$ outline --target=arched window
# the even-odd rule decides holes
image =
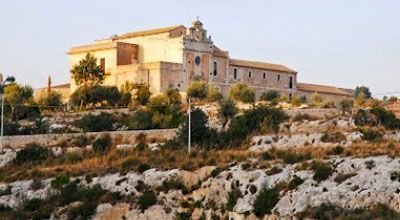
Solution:
[[[248,77],[251,78],[252,78],[252,71],[249,71],[248,73]]]
[[[233,79],[236,80],[237,78],[237,68],[234,68],[233,71]]]
[[[213,62],[213,75],[216,76],[217,76],[217,62]]]

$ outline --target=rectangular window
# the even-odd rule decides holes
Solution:
[[[277,81],[280,81],[281,80],[280,75],[281,74],[278,74],[277,79]]]
[[[216,76],[217,76],[217,62],[214,62],[213,65],[213,75]]]
[[[252,71],[249,71],[248,76],[250,78],[252,78]]]
[[[290,76],[289,79],[289,88],[292,89],[293,87],[293,77]]]
[[[236,80],[237,78],[237,70],[235,67],[233,70],[233,79]]]
[[[266,73],[264,71],[263,76],[264,81],[266,78]]]
[[[105,74],[105,58],[101,58],[100,61],[100,68],[103,74]]]

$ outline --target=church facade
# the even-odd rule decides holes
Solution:
[[[337,104],[340,100],[353,98],[353,90],[320,85],[297,83],[297,72],[283,65],[235,59],[231,58],[229,52],[217,47],[199,20],[195,20],[189,28],[182,25],[144,31],[127,33],[122,35],[115,35],[103,40],[97,40],[92,44],[73,47],[69,50],[70,68],[77,64],[88,52],[95,56],[105,75],[104,85],[113,85],[119,87],[127,81],[149,84],[152,94],[162,93],[166,88],[175,88],[183,92],[193,80],[201,79],[218,88],[226,96],[230,87],[237,83],[244,83],[255,89],[257,98],[266,90],[277,90],[282,94],[286,94],[289,98],[298,95],[307,97],[316,92],[324,98],[333,99]],[[69,88],[71,94],[77,87],[71,76]]]

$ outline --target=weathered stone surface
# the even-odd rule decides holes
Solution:
[[[6,149],[0,152],[0,167],[3,167],[12,161],[16,158],[16,151],[14,150],[8,149]]]

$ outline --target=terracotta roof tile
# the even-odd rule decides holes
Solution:
[[[228,57],[228,52],[226,51],[224,51],[214,45],[213,50],[213,56],[218,57],[224,57],[224,58]]]
[[[159,34],[166,33],[180,28],[184,28],[184,26],[182,25],[177,25],[168,27],[153,29],[141,31],[132,32],[128,33],[118,36],[111,38],[115,40],[121,39],[138,37],[143,36]]]
[[[285,66],[278,64],[274,64],[261,62],[251,61],[244,60],[230,59],[230,65],[237,66],[246,67],[250,67],[254,68],[270,70],[282,72],[292,73],[296,73],[297,72]]]
[[[349,89],[344,89],[331,86],[319,85],[315,84],[301,83],[297,83],[297,90],[302,91],[312,92],[321,93],[326,93],[330,94],[347,96],[352,97],[354,93],[354,91]]]

